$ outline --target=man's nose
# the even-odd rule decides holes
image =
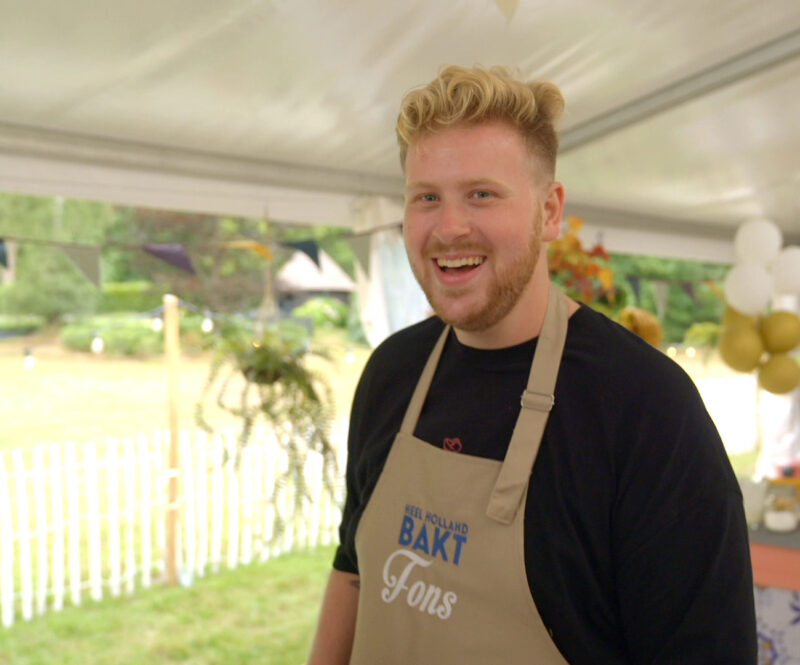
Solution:
[[[434,236],[441,242],[447,244],[471,234],[472,225],[468,210],[463,206],[455,202],[451,202],[443,201],[440,208],[440,212],[436,227],[434,230]]]

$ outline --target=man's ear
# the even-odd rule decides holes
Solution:
[[[559,182],[554,181],[549,186],[545,196],[543,207],[543,220],[542,237],[543,241],[548,242],[556,239],[560,233],[561,223],[563,212],[565,194],[563,184]]]

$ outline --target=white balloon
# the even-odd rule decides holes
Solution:
[[[735,265],[727,274],[724,284],[724,291],[728,304],[739,312],[750,315],[754,315],[762,312],[770,300],[773,293],[773,279],[771,274],[764,266],[754,262],[744,262]]]
[[[735,253],[739,262],[755,262],[766,266],[775,259],[783,243],[782,232],[773,222],[765,219],[755,219],[742,224],[738,229],[734,238]]]
[[[800,246],[790,246],[783,249],[778,255],[772,266],[772,271],[775,292],[779,294],[800,294]]]

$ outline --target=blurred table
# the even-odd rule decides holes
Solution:
[[[769,531],[762,526],[750,531],[750,546],[754,580],[755,585],[774,587],[795,591],[800,591],[800,529],[787,533],[781,533]]]
[[[750,532],[750,545],[754,582],[759,653],[758,662],[765,665],[800,665],[800,558],[800,529],[787,533],[771,532],[762,525]]]

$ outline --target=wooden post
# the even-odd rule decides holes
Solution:
[[[270,257],[266,262],[264,288],[255,327],[255,333],[256,339],[260,339],[263,335],[267,322],[274,322],[277,314],[274,292],[274,277],[273,273],[274,263],[272,256],[274,256],[272,242],[268,238],[268,244],[267,246]]]
[[[178,431],[178,366],[180,349],[179,344],[179,320],[178,297],[166,293],[163,298],[165,354],[167,369],[167,396],[169,439],[168,478],[168,490],[166,520],[166,559],[165,566],[168,585],[177,585],[178,578],[177,574],[178,498],[179,440]]]

